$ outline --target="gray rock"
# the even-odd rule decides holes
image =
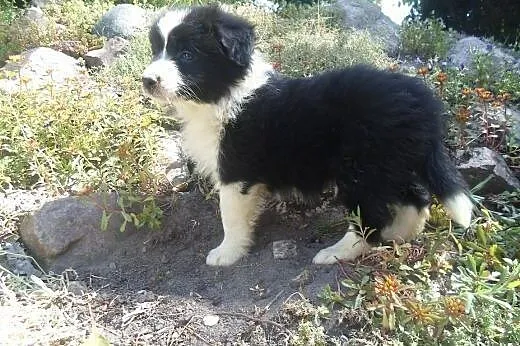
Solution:
[[[166,137],[160,138],[159,142],[160,144],[160,148],[157,159],[157,166],[155,170],[158,174],[164,176],[168,183],[174,186],[181,184],[188,180],[189,172],[186,158],[182,150],[181,138],[179,132],[169,132]]]
[[[21,54],[21,59],[17,62],[10,62],[0,69],[0,76],[8,76],[9,78],[0,79],[0,91],[11,92],[17,92],[21,87],[29,89],[39,89],[44,87],[49,84],[57,86],[64,84],[70,79],[75,79],[84,80],[88,78],[85,69],[81,66],[77,60],[67,55],[49,48],[43,47],[29,50]]]
[[[32,258],[25,253],[25,251],[21,245],[15,242],[11,243],[7,242],[0,246],[0,248],[5,254],[5,260],[7,268],[12,272],[17,275],[29,276],[33,275],[38,276],[42,275],[41,271],[36,268]]]
[[[473,148],[470,152],[461,156],[462,162],[457,166],[470,186],[475,186],[485,180],[491,175],[492,177],[488,183],[483,188],[476,193],[481,194],[497,194],[506,191],[511,191],[516,189],[520,189],[520,183],[512,173],[501,155],[486,147]]]
[[[67,290],[71,293],[77,296],[81,296],[85,294],[89,291],[86,285],[83,281],[70,281],[67,286]]]
[[[31,7],[26,9],[24,13],[23,18],[27,19],[30,22],[37,25],[47,25],[49,21],[48,20],[43,12],[40,7]]]
[[[85,263],[91,263],[97,260],[103,260],[104,256],[111,253],[122,244],[118,243],[134,233],[134,229],[131,224],[127,225],[125,232],[120,232],[119,228],[122,223],[122,219],[119,213],[115,213],[110,217],[106,231],[101,231],[101,221],[103,210],[118,210],[116,194],[109,195],[97,195],[74,197],[68,197],[56,200],[46,204],[39,210],[25,217],[20,226],[19,233],[25,245],[38,260],[43,267],[59,272],[71,267],[76,268]]]
[[[293,240],[281,240],[277,241],[273,241],[273,255],[275,259],[286,259],[294,257],[298,256],[297,255],[297,245],[295,241]]]
[[[392,55],[396,55],[398,51],[399,41],[399,26],[386,16],[376,4],[368,0],[338,0],[337,5],[343,14],[343,22],[346,27],[355,29],[366,30],[376,39],[380,40],[384,45],[387,52]]]
[[[135,36],[139,32],[147,28],[150,16],[146,10],[135,5],[127,4],[121,4],[112,8],[105,14],[102,17],[95,26],[93,30],[95,34],[109,38],[118,36],[127,39]]]
[[[518,146],[520,146],[520,112],[517,108],[507,107],[506,110],[506,118],[508,118],[510,122],[511,126],[511,138],[514,144]]]
[[[501,49],[492,44],[474,36],[465,37],[457,41],[453,47],[450,50],[448,55],[449,59],[454,66],[460,67],[462,66],[467,67],[471,67],[473,58],[474,58],[475,54],[490,54],[496,63],[502,65],[506,63],[508,64],[512,64],[516,61],[513,57]]]
[[[87,67],[90,68],[107,66],[114,62],[117,58],[123,55],[128,50],[129,43],[126,39],[119,37],[113,37],[108,39],[103,48],[90,51],[85,54],[83,58]]]
[[[62,0],[31,0],[31,5],[35,7],[42,8],[49,4],[59,4],[63,2]]]

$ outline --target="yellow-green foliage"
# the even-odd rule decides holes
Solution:
[[[346,67],[356,64],[369,64],[382,68],[390,64],[390,59],[386,57],[381,47],[375,43],[368,33],[360,32],[345,33],[338,30],[321,32],[290,32],[282,37],[275,38],[269,50],[275,65],[282,73],[293,76],[308,76],[324,70]]]
[[[373,65],[380,68],[385,68],[390,64],[391,60],[385,53],[382,47],[368,32],[358,31],[346,31],[340,27],[340,14],[332,8],[322,8],[317,5],[302,7],[288,6],[278,15],[266,13],[260,10],[251,10],[249,6],[235,6],[235,12],[248,18],[256,27],[258,38],[258,46],[267,56],[271,63],[284,74],[292,76],[308,76],[327,69],[339,68],[361,63]]]
[[[10,183],[20,187],[28,188],[37,183],[43,183],[57,191],[65,191],[73,187],[81,186],[95,189],[101,186],[112,189],[135,190],[145,191],[153,185],[154,179],[151,169],[154,165],[157,149],[157,138],[162,130],[158,123],[160,119],[159,112],[145,106],[139,102],[140,97],[138,93],[130,90],[119,96],[112,95],[105,85],[87,86],[72,80],[66,87],[58,89],[49,88],[37,91],[25,91],[22,86],[21,92],[11,95],[0,93],[0,147],[2,151],[0,158],[0,184]]]
[[[304,346],[308,345],[323,346],[327,344],[326,341],[325,332],[323,327],[315,325],[313,322],[304,320],[299,323],[297,333],[292,335],[290,342],[291,345],[298,346]]]

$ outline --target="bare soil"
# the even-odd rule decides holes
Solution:
[[[303,296],[313,302],[319,302],[318,295],[328,283],[337,288],[340,273],[339,266],[312,266],[312,258],[321,249],[332,244],[342,236],[341,231],[330,233],[324,238],[323,227],[343,218],[345,210],[338,206],[323,206],[316,208],[308,208],[280,205],[265,211],[257,225],[255,243],[248,256],[232,267],[222,268],[206,266],[205,261],[206,254],[220,243],[223,233],[217,204],[196,192],[182,194],[167,212],[160,232],[137,232],[123,242],[120,249],[98,263],[92,263],[82,268],[77,268],[77,278],[98,294],[93,310],[97,323],[109,332],[108,338],[115,344],[132,344],[165,345],[176,344],[203,345],[246,344],[257,345],[266,344],[277,345],[286,343],[296,320],[292,320],[285,309],[287,302],[302,301]],[[272,241],[293,239],[297,245],[297,256],[281,260],[273,258]],[[204,326],[203,317],[212,314],[220,316],[219,322],[213,326]]]

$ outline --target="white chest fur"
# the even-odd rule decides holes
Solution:
[[[249,72],[239,84],[232,87],[228,96],[224,97],[216,104],[204,104],[191,101],[178,102],[175,105],[177,109],[177,117],[183,121],[183,146],[185,151],[195,162],[197,166],[197,170],[201,173],[212,178],[215,184],[219,184],[218,169],[218,160],[220,141],[223,131],[224,126],[229,120],[234,118],[240,110],[243,102],[254,94],[254,91],[266,83],[272,68],[269,64],[265,63],[259,53],[255,52],[252,57],[251,68]]]
[[[216,114],[216,107],[199,105],[194,107],[182,107],[179,114],[183,121],[183,128],[182,132],[183,138],[183,147],[186,153],[195,161],[197,169],[200,173],[213,179],[214,183],[218,183],[218,164],[219,146],[222,130],[222,122]]]

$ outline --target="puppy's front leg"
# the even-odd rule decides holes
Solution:
[[[221,244],[210,252],[206,260],[206,264],[214,266],[228,266],[233,264],[247,253],[252,241],[253,229],[255,221],[261,210],[263,200],[261,186],[257,185],[250,188],[246,194],[241,193],[241,183],[220,186],[220,208],[224,231],[224,238]]]

